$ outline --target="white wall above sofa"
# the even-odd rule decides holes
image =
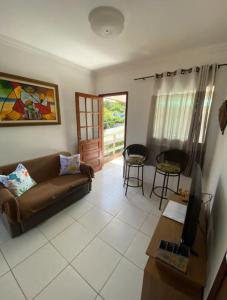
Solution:
[[[77,137],[76,126],[75,103],[75,91],[86,92],[93,92],[93,86],[91,73],[87,70],[47,54],[28,47],[13,44],[0,39],[0,72],[8,73],[48,82],[58,84],[61,116],[62,124],[58,125],[5,127],[0,127],[0,165],[36,157],[56,152],[60,150],[76,151]]]

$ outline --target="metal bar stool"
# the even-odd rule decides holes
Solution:
[[[124,162],[123,172],[124,186],[126,186],[125,195],[127,195],[128,187],[132,187],[137,188],[141,187],[142,189],[142,194],[144,195],[143,179],[144,169],[144,163],[147,158],[147,154],[148,154],[147,148],[143,145],[137,144],[132,144],[125,148],[123,152]],[[137,168],[137,176],[131,176],[130,174],[131,168]],[[137,184],[131,184],[129,183],[131,179],[135,179],[137,182]]]
[[[156,165],[154,178],[152,188],[150,195],[151,198],[153,192],[158,198],[159,196],[160,200],[159,211],[161,208],[163,199],[167,199],[166,194],[167,196],[167,190],[169,190],[173,192],[178,193],[180,182],[180,178],[181,174],[185,169],[187,165],[188,161],[188,156],[184,151],[176,149],[166,151],[162,152],[156,157],[157,165]],[[177,186],[176,191],[175,191],[168,186],[170,176],[171,177],[178,177]],[[164,176],[163,181],[163,185],[161,186],[155,186],[156,177],[157,173],[162,175]],[[156,190],[161,188],[161,195],[156,192]]]

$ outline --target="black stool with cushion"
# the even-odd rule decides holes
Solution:
[[[159,211],[161,208],[163,198],[164,199],[166,199],[167,191],[168,190],[178,193],[180,181],[180,177],[181,173],[185,170],[188,162],[188,156],[184,151],[176,149],[170,149],[172,150],[165,151],[160,153],[156,158],[156,162],[157,162],[155,170],[155,172],[152,189],[150,194],[150,198],[153,192],[158,198],[159,196],[160,200]],[[176,191],[174,191],[168,187],[169,177],[178,177],[177,187]],[[156,175],[157,173],[162,175],[164,176],[163,181],[163,185],[161,186],[155,186]],[[160,188],[161,188],[161,195],[156,192],[156,190]]]
[[[147,158],[148,152],[147,148],[143,145],[139,144],[132,144],[125,148],[123,152],[124,162],[123,176],[124,178],[124,185],[126,185],[126,188],[125,195],[127,195],[128,187],[141,187],[143,195],[144,195],[143,183],[143,179],[144,163]],[[130,172],[131,168],[137,168],[137,176],[130,176]],[[129,184],[130,179],[134,179],[137,181],[137,185],[135,185]],[[141,179],[140,176],[140,168],[141,170]]]

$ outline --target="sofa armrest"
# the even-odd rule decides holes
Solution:
[[[88,176],[90,180],[91,179],[94,178],[94,169],[89,165],[82,162],[81,161],[80,168],[80,172],[83,174]]]
[[[0,211],[1,213],[5,213],[10,222],[13,223],[20,222],[20,212],[17,200],[11,192],[6,188],[0,188]]]

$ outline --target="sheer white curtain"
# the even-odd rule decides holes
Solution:
[[[204,150],[206,131],[213,94],[216,65],[210,66],[206,65],[186,70],[180,70],[170,73],[165,73],[161,75],[156,75],[153,94],[151,104],[147,140],[147,144],[150,151],[150,156],[149,160],[151,164],[155,164],[155,157],[160,152],[171,148],[175,148],[184,150],[189,154],[191,163],[195,159],[201,162]],[[188,172],[190,174],[190,165]]]

